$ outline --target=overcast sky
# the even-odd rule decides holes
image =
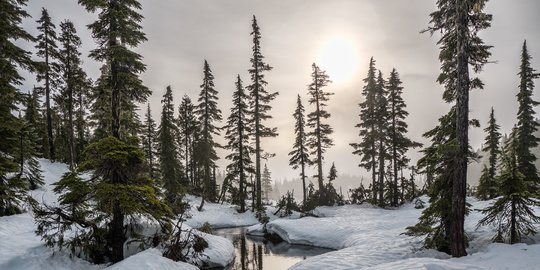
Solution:
[[[354,65],[350,67],[351,78],[336,80],[326,89],[335,93],[329,103],[330,123],[334,130],[335,145],[326,154],[325,172],[334,161],[339,172],[356,175],[367,174],[358,167],[359,157],[353,155],[349,143],[358,141],[358,131],[354,126],[358,121],[358,103],[362,101],[361,92],[370,57],[375,57],[377,67],[387,77],[393,67],[399,71],[405,88],[404,95],[410,115],[408,119],[411,139],[426,143],[421,135],[436,124],[439,117],[448,111],[448,106],[440,100],[443,88],[435,82],[439,69],[437,39],[418,33],[428,25],[429,13],[435,9],[435,0],[389,0],[385,1],[351,0],[327,1],[320,0],[270,1],[238,0],[142,0],[144,20],[142,24],[148,40],[136,50],[143,55],[147,70],[142,76],[143,82],[154,92],[149,100],[155,117],[159,122],[160,101],[167,85],[172,85],[176,105],[185,93],[196,101],[202,79],[203,60],[208,60],[214,74],[224,120],[228,116],[236,74],[240,74],[246,86],[249,82],[247,71],[250,66],[251,46],[251,17],[256,14],[262,34],[262,52],[268,62],[274,69],[267,74],[268,90],[281,93],[273,102],[272,118],[267,125],[278,127],[279,138],[263,140],[263,146],[267,151],[276,153],[276,157],[268,161],[268,166],[276,179],[295,177],[299,174],[288,166],[288,153],[294,141],[292,115],[298,93],[307,102],[307,86],[310,82],[311,64],[320,60],[338,58],[343,52],[337,51],[335,56],[325,48],[339,39],[346,50],[350,48]],[[523,40],[527,38],[534,68],[540,70],[540,0],[491,0],[485,9],[494,16],[492,27],[480,33],[487,44],[493,45],[491,60],[497,63],[487,65],[480,75],[485,84],[485,89],[471,93],[471,117],[479,119],[483,127],[472,129],[470,133],[472,145],[476,148],[483,142],[483,131],[491,106],[495,108],[497,119],[505,133],[514,125],[517,111],[516,99],[520,51]],[[88,52],[96,46],[85,26],[95,20],[96,15],[88,13],[73,0],[30,0],[28,9],[33,18],[24,21],[24,27],[34,35],[42,6],[46,7],[57,26],[65,18],[73,21],[82,39],[86,70],[93,79],[98,77],[100,64],[87,58]],[[335,66],[320,64],[322,69],[327,69],[331,78],[341,78],[345,71],[336,70]],[[23,87],[29,90],[36,80],[29,77]],[[409,153],[415,162],[419,155],[415,150]],[[223,159],[217,162],[223,170],[227,162]],[[539,85],[534,97],[540,101]],[[220,151],[222,158],[227,152]]]

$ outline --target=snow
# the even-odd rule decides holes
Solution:
[[[183,262],[176,262],[169,259],[163,257],[160,251],[156,249],[149,249],[136,254],[136,255],[129,257],[118,263],[106,268],[106,270],[131,270],[135,269],[156,270],[196,270],[200,268]]]
[[[407,236],[402,234],[407,226],[414,225],[421,213],[422,209],[415,209],[412,204],[406,204],[398,209],[388,210],[378,208],[365,204],[363,205],[349,205],[337,207],[319,207],[314,212],[320,218],[308,217],[295,220],[278,219],[267,224],[268,231],[278,235],[289,243],[331,248],[337,250],[299,262],[289,269],[427,269],[431,270],[440,269],[532,269],[540,264],[540,258],[532,255],[536,251],[540,250],[540,245],[521,245],[490,244],[494,231],[494,227],[483,227],[476,230],[476,224],[482,216],[478,211],[472,211],[466,220],[465,228],[471,239],[470,246],[468,250],[471,255],[457,259],[449,259],[448,255],[432,250],[419,250],[422,239]],[[491,202],[484,202],[469,198],[468,202],[472,203],[472,209],[481,209],[487,206]],[[533,243],[540,239],[538,237],[529,241]],[[255,226],[249,229],[257,230]],[[423,200],[428,201],[425,196]]]
[[[473,198],[468,198],[472,211],[466,219],[465,228],[470,240],[469,255],[461,258],[451,258],[446,254],[431,250],[424,250],[419,247],[423,239],[402,235],[406,227],[416,223],[423,209],[415,209],[413,204],[407,204],[395,209],[381,209],[368,204],[333,207],[319,207],[312,212],[320,218],[308,217],[300,218],[298,213],[286,218],[279,218],[273,215],[275,207],[268,207],[267,213],[271,221],[266,225],[269,231],[277,234],[289,243],[334,249],[334,251],[305,259],[289,269],[391,269],[460,270],[471,269],[475,270],[500,269],[540,269],[540,236],[533,237],[524,244],[509,245],[490,243],[495,231],[494,226],[476,228],[477,221],[482,218],[482,213],[473,210],[486,208],[492,201],[478,201]],[[35,224],[31,213],[24,213],[19,215],[0,217],[0,269],[27,270],[83,270],[112,269],[116,270],[159,269],[199,269],[195,266],[180,262],[175,262],[161,256],[161,250],[151,249],[137,253],[114,265],[94,265],[81,259],[70,256],[67,252],[54,250],[44,246],[43,242],[34,234]],[[200,198],[188,196],[191,206],[191,216],[184,225],[196,228],[207,222],[215,228],[250,226],[247,230],[249,234],[262,235],[263,227],[257,220],[252,212],[238,213],[236,205],[205,203],[204,211],[198,212],[196,208],[200,202]],[[207,267],[220,267],[228,265],[234,260],[235,251],[231,242],[225,238],[195,231],[209,243],[202,259]],[[52,190],[52,184],[60,178],[68,169],[65,164],[53,163],[46,160],[40,160],[47,185],[30,193],[36,200],[50,204],[57,204],[57,197]],[[148,233],[152,233],[151,226],[147,224]],[[536,208],[535,212],[540,213],[540,208]],[[274,248],[281,248],[278,243]]]
[[[104,269],[125,270],[150,269],[172,269],[185,270],[200,269],[195,266],[181,262],[175,262],[163,257],[158,249],[149,249],[128,257],[121,262],[110,266],[104,265],[95,265],[76,257],[70,256],[67,252],[55,250],[47,247],[35,233],[35,224],[31,211],[18,215],[0,217],[0,269],[21,270],[84,270]],[[52,191],[54,182],[58,181],[68,169],[67,164],[53,163],[44,159],[39,159],[42,168],[45,182],[44,186],[29,194],[39,202],[53,205],[57,204],[58,196]],[[234,259],[234,247],[230,241],[221,237],[198,232],[210,245],[204,252],[206,265],[222,267],[231,263]],[[155,232],[157,225],[140,216],[137,221],[146,224],[138,232],[146,235]],[[128,255],[132,255],[136,249],[125,250]]]

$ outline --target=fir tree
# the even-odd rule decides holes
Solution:
[[[402,83],[400,79],[399,74],[395,69],[393,69],[388,80],[387,86],[388,98],[389,128],[388,132],[390,137],[391,159],[393,171],[393,178],[392,205],[397,207],[399,195],[398,186],[398,171],[407,166],[408,159],[404,156],[410,148],[419,147],[422,145],[413,141],[406,137],[406,133],[408,132],[408,125],[405,120],[409,113],[406,110],[406,105],[402,97],[403,91]]]
[[[34,136],[34,141],[37,148],[36,153],[38,157],[44,157],[44,153],[48,151],[47,139],[46,130],[46,124],[42,114],[40,105],[39,100],[39,96],[38,89],[34,88],[31,93],[28,94],[24,119],[29,129],[33,130]]]
[[[27,1],[23,0],[17,1],[2,1],[0,4],[0,53],[0,88],[0,139],[0,172],[0,216],[10,215],[20,213],[22,201],[25,199],[26,189],[25,183],[18,177],[13,177],[19,170],[18,164],[15,160],[18,144],[18,135],[24,123],[14,115],[12,113],[23,100],[22,96],[18,91],[18,87],[22,84],[23,78],[19,72],[23,70],[35,71],[35,63],[30,59],[31,54],[14,43],[16,41],[34,41],[33,37],[23,29],[20,25],[23,19],[29,17],[28,13],[23,9]]]
[[[82,62],[80,58],[81,54],[79,50],[82,44],[80,39],[77,35],[75,27],[71,21],[66,20],[60,24],[61,33],[58,39],[62,47],[58,50],[59,70],[61,74],[62,86],[59,97],[64,105],[64,109],[63,113],[66,117],[68,153],[68,162],[73,170],[77,158],[75,122],[77,117],[75,114],[76,101],[77,96],[85,96],[88,89],[86,75],[81,66]]]
[[[175,213],[179,213],[181,209],[177,209],[176,206],[180,205],[183,188],[181,185],[181,181],[183,177],[183,169],[179,160],[178,159],[178,150],[175,143],[175,138],[178,132],[178,129],[175,123],[174,116],[174,108],[172,90],[170,86],[168,86],[162,100],[163,108],[162,107],[161,121],[159,126],[157,146],[159,153],[161,179],[164,187],[166,200],[170,206],[172,206]]]
[[[387,150],[389,145],[388,130],[389,122],[388,124],[389,117],[386,83],[380,70],[377,77],[377,84],[375,98],[375,124],[377,149],[378,153],[378,181],[377,188],[379,195],[379,206],[385,206],[385,201],[384,191],[385,189],[385,162],[391,157]]]
[[[122,239],[120,244],[123,248],[128,238],[132,241],[140,241],[141,247],[148,248],[153,238],[163,237],[164,233],[171,229],[170,221],[172,214],[170,208],[157,197],[155,185],[145,172],[144,155],[143,151],[137,147],[121,141],[113,137],[108,137],[97,142],[91,143],[86,149],[80,165],[76,171],[66,173],[55,185],[54,190],[59,196],[59,204],[54,206],[35,206],[34,210],[37,226],[36,233],[41,236],[47,246],[62,248],[66,248],[75,256],[82,256],[89,258],[92,262],[101,264],[110,260],[114,261],[116,242],[118,238]],[[155,234],[149,237],[142,234],[140,224],[136,223],[141,217],[158,223],[162,229]],[[113,216],[118,212],[117,207],[121,208],[122,213],[126,216],[126,225],[122,218],[121,235],[111,235],[115,230]],[[91,178],[82,177],[82,173],[94,172]],[[65,237],[66,232],[77,230],[76,234]]]
[[[337,180],[337,170],[335,164],[336,163],[332,163],[332,165],[329,172],[328,178],[329,182],[331,182],[335,180],[336,178]]]
[[[517,140],[511,140],[505,147],[502,159],[503,167],[500,175],[497,180],[499,184],[498,189],[500,196],[494,203],[482,211],[486,216],[479,221],[478,226],[482,226],[495,223],[497,227],[497,233],[492,240],[499,242],[508,242],[512,244],[521,242],[524,236],[532,235],[536,233],[535,225],[540,221],[540,217],[536,216],[534,212],[533,206],[540,206],[540,202],[535,197],[534,191],[529,189],[525,175],[519,171],[517,159]]]
[[[228,184],[234,180],[238,180],[238,190],[237,199],[240,204],[240,212],[246,212],[245,201],[247,199],[246,186],[248,174],[252,174],[255,172],[253,166],[250,156],[255,151],[250,144],[250,135],[252,131],[248,121],[249,109],[247,102],[247,95],[242,85],[242,80],[238,74],[236,84],[236,90],[233,95],[233,106],[225,128],[226,132],[225,138],[228,142],[226,148],[233,152],[225,158],[231,161],[227,168],[227,175],[224,181],[222,193],[223,195]]]
[[[499,126],[496,122],[494,114],[494,109],[492,108],[489,119],[488,126],[484,130],[487,134],[482,151],[488,153],[489,157],[489,166],[484,165],[477,189],[476,196],[483,200],[495,198],[497,194],[496,170],[498,157],[500,154],[500,149],[499,142],[502,136],[499,131]]]
[[[145,153],[145,157],[146,163],[148,167],[149,173],[151,178],[155,179],[158,175],[158,170],[159,172],[157,161],[158,154],[157,151],[158,147],[157,142],[157,137],[156,124],[153,118],[151,112],[150,105],[148,102],[147,107],[147,111],[145,115],[145,125],[143,134],[142,139],[142,148]]]
[[[305,110],[301,100],[300,95],[298,95],[297,100],[297,106],[293,116],[295,120],[295,132],[296,136],[294,146],[293,144],[293,149],[289,154],[290,157],[289,164],[295,169],[301,168],[300,176],[302,180],[303,194],[303,204],[307,203],[306,202],[306,178],[305,167],[312,164],[309,155],[309,150],[307,144],[307,137],[305,129]]]
[[[416,234],[427,234],[426,245],[431,246],[448,253],[455,257],[460,257],[466,255],[465,245],[464,218],[467,211],[465,202],[466,190],[466,179],[468,159],[472,156],[468,142],[468,129],[471,124],[477,125],[477,121],[470,121],[468,116],[469,110],[468,106],[469,89],[483,88],[483,83],[477,78],[470,78],[469,66],[473,67],[475,73],[480,72],[490,55],[489,50],[491,46],[485,45],[477,32],[490,27],[492,16],[483,12],[486,0],[467,1],[463,0],[439,0],[437,4],[438,10],[430,14],[431,20],[431,25],[426,31],[431,33],[440,32],[442,36],[438,42],[441,50],[439,56],[441,64],[441,73],[436,81],[445,86],[443,97],[444,102],[455,104],[448,114],[439,119],[440,125],[424,135],[432,139],[432,145],[425,149],[422,167],[428,169],[428,172],[436,177],[430,191],[431,195],[431,204],[423,213],[418,224],[410,228],[409,233],[416,229]]]
[[[249,92],[251,113],[252,117],[253,135],[255,142],[255,166],[256,200],[256,206],[258,210],[262,210],[261,177],[261,160],[263,152],[261,145],[261,138],[268,137],[277,137],[277,128],[272,128],[265,125],[264,122],[272,117],[269,113],[272,107],[268,104],[278,95],[278,92],[270,93],[265,88],[268,83],[265,79],[265,73],[272,70],[272,67],[266,63],[261,51],[261,33],[255,16],[253,16],[252,25],[252,30],[251,34],[253,38],[252,55],[250,61],[252,66],[249,70],[252,83],[246,88]]]
[[[203,171],[202,182],[203,180],[203,188],[201,205],[199,207],[200,212],[203,208],[205,198],[212,202],[216,201],[216,191],[217,187],[211,171],[213,169],[218,158],[215,147],[220,147],[218,143],[215,142],[213,136],[215,135],[219,135],[220,128],[216,126],[216,122],[222,121],[221,111],[217,108],[218,95],[217,97],[218,92],[215,88],[214,83],[214,77],[207,61],[205,59],[203,73],[204,77],[201,86],[201,90],[198,101],[200,103],[196,106],[195,113],[200,124],[201,134],[201,142],[198,151],[200,152]]]
[[[45,104],[47,127],[48,145],[49,147],[47,156],[54,160],[56,159],[53,130],[53,114],[51,101],[52,97],[52,92],[57,88],[58,72],[58,65],[55,60],[58,58],[56,27],[52,21],[47,11],[44,7],[41,12],[41,16],[37,23],[39,24],[38,28],[39,34],[37,37],[37,42],[36,49],[38,49],[37,55],[43,59],[43,61],[37,77],[38,82],[44,81],[45,100]]]
[[[113,137],[125,140],[127,136],[121,136],[121,111],[133,118],[134,102],[145,102],[150,92],[142,83],[139,76],[146,68],[141,60],[142,56],[130,49],[147,40],[141,29],[140,21],[144,18],[138,11],[142,8],[138,0],[123,1],[111,0],[106,1],[80,0],[78,2],[90,12],[95,12],[99,10],[98,20],[88,26],[97,42],[98,47],[90,52],[90,56],[97,61],[105,62],[108,67],[103,69],[103,87],[104,93],[110,92],[110,107],[102,107],[110,112],[111,126],[111,133]],[[111,262],[117,262],[123,259],[123,251],[125,239],[123,224],[126,210],[118,198],[111,201],[112,207],[108,247],[111,247]],[[114,186],[121,186],[123,180],[117,172],[110,175],[110,184]]]
[[[540,74],[535,72],[537,71],[531,67],[531,57],[527,49],[527,44],[524,40],[521,57],[521,63],[518,74],[520,78],[519,89],[517,96],[519,106],[517,118],[517,139],[516,151],[518,166],[518,170],[524,174],[526,180],[531,182],[533,187],[537,190],[540,186],[540,178],[538,175],[537,169],[534,163],[537,158],[532,152],[533,148],[538,146],[539,139],[534,134],[540,125],[535,119],[535,113],[534,109],[539,103],[533,99],[534,83],[534,79],[540,78]]]
[[[193,146],[195,142],[195,134],[197,130],[197,121],[196,116],[194,112],[194,107],[189,96],[185,95],[184,96],[179,107],[179,112],[177,120],[181,135],[180,137],[181,141],[179,144],[184,150],[185,168],[186,169],[185,174],[186,178],[188,178],[193,186],[196,186],[194,181],[194,177]]]
[[[312,81],[308,88],[309,99],[309,103],[315,105],[315,110],[308,114],[307,126],[312,129],[307,135],[308,137],[308,145],[311,150],[311,154],[315,155],[314,162],[317,167],[317,175],[315,176],[318,180],[318,187],[320,192],[323,192],[324,188],[323,179],[324,179],[323,170],[323,155],[327,149],[333,145],[333,141],[330,137],[333,131],[329,124],[323,122],[331,116],[326,110],[328,99],[333,93],[325,91],[324,88],[330,83],[329,76],[314,63],[312,65],[312,75],[311,73]]]
[[[19,167],[19,172],[17,177],[21,178],[25,182],[27,183],[30,190],[34,190],[45,183],[42,174],[39,163],[36,159],[39,149],[37,143],[37,133],[33,125],[31,125],[29,120],[33,109],[31,104],[34,102],[33,98],[30,94],[27,98],[26,105],[25,118],[22,118],[24,125],[19,132],[18,152],[16,156]],[[26,114],[30,114],[27,118]]]
[[[359,166],[364,168],[372,173],[372,195],[373,203],[377,203],[377,177],[377,159],[378,153],[376,149],[377,134],[376,133],[376,121],[375,117],[376,107],[376,100],[377,86],[376,75],[375,60],[371,57],[367,76],[364,80],[364,87],[362,93],[365,101],[359,104],[360,110],[360,122],[355,127],[360,128],[359,135],[362,139],[360,143],[353,143],[349,144],[354,148],[353,154],[361,156],[361,162]]]
[[[266,201],[267,203],[269,199],[269,195],[272,190],[272,182],[271,173],[267,167],[267,165],[265,164],[262,175],[261,179],[262,183],[262,190]]]

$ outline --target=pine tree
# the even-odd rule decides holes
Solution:
[[[85,7],[88,11],[93,13],[99,10],[98,20],[88,26],[97,42],[98,47],[90,52],[90,56],[97,61],[105,62],[108,67],[103,69],[103,89],[105,93],[110,92],[110,107],[104,107],[105,111],[110,111],[111,133],[114,138],[125,140],[127,136],[121,136],[121,113],[127,114],[130,118],[134,116],[134,102],[145,102],[151,92],[142,83],[138,75],[147,69],[142,62],[142,56],[130,49],[147,40],[141,29],[141,22],[143,17],[138,11],[142,8],[138,0],[123,1],[111,0],[106,1],[80,0],[78,2]],[[112,207],[108,246],[112,250],[110,258],[112,262],[117,262],[123,259],[123,250],[126,239],[123,226],[126,209],[122,205],[118,198],[111,201]],[[116,173],[112,173],[108,179],[113,186],[121,186],[123,179]],[[151,188],[152,183],[148,182],[147,187]]]
[[[0,88],[0,139],[0,173],[0,216],[11,215],[21,212],[22,201],[25,199],[26,191],[25,183],[19,178],[13,176],[20,170],[15,159],[18,143],[18,135],[24,123],[14,115],[12,113],[23,100],[23,96],[18,91],[18,86],[22,85],[23,77],[18,73],[22,70],[35,71],[35,63],[30,59],[31,54],[14,43],[16,41],[34,41],[33,37],[19,26],[23,19],[29,17],[28,13],[23,9],[27,1],[23,0],[17,1],[2,1],[0,4],[0,53]]]
[[[517,128],[517,139],[516,152],[519,171],[523,173],[526,180],[531,182],[532,186],[537,190],[540,186],[540,178],[536,167],[534,163],[537,158],[532,152],[533,148],[538,146],[540,139],[534,135],[540,125],[535,119],[535,113],[534,109],[539,103],[532,98],[534,89],[534,79],[540,78],[540,73],[536,73],[536,70],[531,67],[531,57],[527,49],[527,44],[525,40],[522,49],[520,70],[518,74],[520,78],[519,91],[517,95],[519,106],[517,118],[518,119]]]
[[[264,151],[261,146],[261,138],[268,137],[277,137],[277,128],[272,128],[265,125],[264,122],[272,117],[269,113],[272,107],[268,104],[278,95],[278,92],[269,93],[265,88],[268,83],[265,79],[265,73],[272,70],[271,66],[265,63],[261,50],[261,46],[260,42],[261,36],[260,28],[257,23],[256,17],[253,15],[252,26],[252,30],[251,34],[253,38],[252,55],[250,61],[252,66],[249,70],[252,84],[246,87],[249,92],[253,131],[253,135],[255,142],[255,166],[256,200],[256,208],[261,211],[262,207],[261,180],[261,156]]]
[[[264,196],[265,199],[268,203],[269,197],[269,195],[272,190],[272,182],[271,173],[267,167],[267,165],[265,164],[262,175],[261,179],[262,183],[262,189]]]
[[[497,225],[497,233],[493,239],[495,242],[505,242],[507,238],[509,243],[512,244],[521,242],[524,236],[532,235],[536,233],[535,224],[540,223],[540,218],[534,212],[533,206],[540,206],[540,202],[536,198],[534,191],[529,189],[525,175],[519,171],[517,157],[517,140],[511,140],[506,144],[502,159],[503,167],[500,175],[498,178],[498,192],[500,196],[494,203],[482,211],[486,216],[479,221],[478,226],[493,224]]]
[[[303,194],[303,204],[307,203],[306,202],[306,178],[305,167],[311,165],[312,163],[309,157],[309,150],[307,144],[307,135],[305,129],[305,110],[301,100],[300,95],[298,95],[297,100],[297,106],[293,116],[295,120],[295,132],[296,136],[294,146],[293,144],[293,149],[289,154],[290,157],[289,164],[295,169],[301,168],[300,176],[302,180]]]
[[[181,209],[174,207],[180,205],[183,192],[183,188],[181,185],[181,181],[183,177],[183,169],[179,160],[178,159],[178,150],[175,142],[175,138],[178,132],[178,129],[175,123],[174,116],[174,111],[173,96],[171,87],[167,85],[166,92],[163,97],[162,102],[163,106],[162,110],[161,119],[158,132],[158,142],[157,142],[159,154],[161,179],[164,187],[166,200],[175,213],[179,213]]]
[[[477,78],[470,78],[469,66],[473,67],[475,73],[480,72],[490,55],[489,50],[492,46],[485,45],[477,32],[490,27],[492,16],[483,12],[486,0],[467,1],[463,0],[439,0],[437,4],[438,10],[430,14],[431,20],[431,25],[426,31],[431,33],[440,32],[442,36],[438,42],[441,49],[439,56],[441,63],[441,73],[437,79],[445,88],[442,99],[446,102],[455,104],[448,114],[439,119],[440,125],[424,135],[432,139],[432,145],[425,149],[422,167],[429,169],[429,173],[436,175],[430,191],[432,204],[425,209],[417,225],[409,228],[409,233],[416,228],[416,234],[427,234],[426,245],[430,245],[448,253],[455,257],[460,257],[466,255],[465,245],[464,218],[467,211],[465,204],[467,164],[472,155],[468,142],[468,129],[472,122],[476,126],[477,121],[470,121],[468,115],[469,110],[468,105],[469,90],[476,88],[483,88],[483,83]]]
[[[337,179],[337,170],[335,164],[336,163],[332,163],[332,165],[329,172],[328,179],[330,183],[336,179]]]
[[[193,156],[194,156],[193,149],[195,142],[195,134],[197,130],[197,121],[196,116],[194,112],[194,107],[189,96],[185,95],[184,96],[179,107],[179,112],[177,120],[178,122],[177,124],[180,130],[181,136],[180,135],[181,142],[178,143],[184,149],[185,169],[185,176],[191,181],[191,185],[195,186]]]
[[[422,145],[413,141],[406,137],[406,133],[408,132],[408,125],[405,120],[408,115],[406,109],[406,105],[402,97],[403,91],[402,83],[400,79],[399,74],[395,69],[393,69],[387,83],[388,101],[389,127],[388,134],[390,137],[391,159],[393,171],[393,178],[392,205],[397,207],[399,195],[398,186],[398,172],[407,166],[408,160],[405,155],[410,148],[420,147]],[[403,189],[402,192],[406,192]]]
[[[44,153],[48,151],[47,143],[46,126],[45,120],[43,119],[40,106],[38,89],[34,87],[31,93],[28,93],[25,112],[24,117],[26,124],[33,132],[35,137],[34,141],[37,148],[36,153],[38,157],[44,157]]]
[[[58,57],[56,27],[52,21],[47,11],[44,7],[41,12],[41,16],[37,23],[39,24],[38,28],[39,34],[37,37],[37,42],[36,49],[38,49],[37,55],[43,59],[43,62],[38,74],[37,79],[38,82],[44,81],[45,103],[47,126],[47,131],[49,151],[48,156],[54,161],[56,157],[53,133],[53,114],[51,101],[52,97],[52,92],[57,88],[58,72],[58,63],[55,61]]]
[[[476,196],[484,200],[489,199],[495,198],[497,195],[497,191],[496,170],[498,157],[500,154],[500,149],[499,142],[502,136],[499,131],[500,128],[496,121],[494,113],[494,109],[492,107],[489,120],[488,125],[484,130],[487,134],[482,151],[488,153],[489,157],[489,167],[484,165],[477,189],[477,193]]]
[[[373,203],[377,203],[377,176],[377,161],[378,153],[376,149],[377,134],[376,133],[376,120],[375,116],[376,112],[376,99],[377,87],[375,61],[372,56],[370,62],[367,76],[364,80],[364,87],[362,93],[365,101],[359,104],[360,110],[360,122],[355,127],[360,128],[359,135],[362,140],[360,143],[353,143],[349,144],[354,148],[353,154],[361,156],[361,162],[359,166],[364,168],[372,173],[372,193]]]
[[[226,132],[225,138],[228,142],[226,148],[233,152],[225,158],[231,161],[227,168],[227,175],[224,181],[222,193],[223,195],[229,183],[234,180],[238,181],[238,200],[240,204],[240,212],[246,212],[245,201],[247,199],[246,186],[248,174],[255,173],[250,155],[254,153],[254,149],[250,144],[250,135],[252,132],[248,117],[249,115],[249,108],[247,102],[248,97],[242,85],[242,80],[238,74],[236,85],[236,90],[233,95],[233,106],[225,128]]]
[[[80,39],[77,35],[75,27],[71,21],[66,20],[60,24],[61,32],[59,39],[61,46],[58,52],[59,70],[62,81],[62,88],[60,92],[59,98],[64,105],[63,112],[66,119],[68,155],[68,162],[73,170],[77,159],[77,147],[75,121],[77,117],[75,113],[76,104],[78,96],[83,97],[88,89],[86,75],[81,66],[82,62],[80,58],[81,54],[79,50],[82,44]]]
[[[218,158],[215,147],[220,147],[218,143],[215,142],[213,136],[215,135],[219,135],[220,128],[216,126],[216,122],[222,121],[221,111],[217,108],[218,95],[217,97],[218,92],[215,88],[214,83],[214,77],[207,61],[205,59],[203,73],[204,77],[201,86],[201,90],[198,101],[199,103],[194,110],[200,124],[202,142],[201,140],[198,151],[200,151],[203,170],[203,174],[202,178],[203,184],[203,188],[201,205],[199,207],[200,212],[203,208],[205,198],[212,202],[216,201],[216,192],[217,187],[215,181],[212,176],[211,171],[213,169]]]
[[[309,103],[315,105],[315,110],[308,114],[307,126],[312,129],[307,135],[308,137],[308,147],[312,150],[310,154],[315,155],[314,162],[317,166],[317,175],[315,176],[318,180],[318,187],[320,192],[324,192],[324,185],[323,181],[324,177],[323,172],[323,155],[327,149],[333,146],[333,141],[330,137],[333,131],[329,124],[322,122],[332,116],[326,110],[328,99],[333,93],[324,91],[324,88],[330,83],[329,76],[314,63],[313,62],[312,67],[313,71],[311,75],[312,79],[312,83],[308,86]]]
[[[157,151],[158,147],[157,142],[157,137],[156,124],[152,116],[150,105],[148,102],[147,107],[147,111],[145,115],[145,125],[143,134],[142,139],[142,148],[145,154],[145,159],[148,167],[150,178],[155,179],[158,175],[158,164],[157,159],[158,155]]]

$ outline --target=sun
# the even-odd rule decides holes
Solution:
[[[358,69],[359,57],[358,50],[352,41],[344,37],[334,37],[327,40],[321,47],[317,61],[317,64],[324,70],[326,70],[331,80],[335,83],[342,83],[350,81],[355,76]]]

